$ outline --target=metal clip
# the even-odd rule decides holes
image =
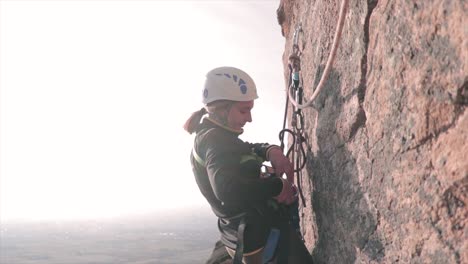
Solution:
[[[295,30],[293,37],[293,46],[297,47],[298,49],[298,45],[299,33],[303,32],[302,31],[302,24],[300,21],[299,23]]]

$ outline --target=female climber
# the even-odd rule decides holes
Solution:
[[[254,106],[254,100],[258,98],[255,84],[251,77],[242,70],[232,67],[219,67],[208,72],[203,91],[203,108],[193,113],[183,127],[189,134],[196,133],[191,156],[192,169],[199,189],[209,203],[214,213],[218,218],[218,226],[221,236],[221,240],[229,254],[234,258],[234,263],[256,264],[271,263],[311,263],[310,256],[306,248],[297,234],[289,224],[289,216],[286,207],[296,201],[297,197],[293,183],[293,166],[279,146],[262,143],[254,144],[242,141],[239,137],[245,124],[252,121],[251,111]],[[266,177],[261,171],[263,161],[270,161],[275,171],[275,176]]]

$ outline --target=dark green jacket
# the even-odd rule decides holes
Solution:
[[[282,180],[277,178],[260,179],[261,164],[266,158],[267,149],[273,146],[265,143],[259,144],[253,144],[245,142],[238,138],[239,134],[216,124],[205,118],[196,134],[191,159],[193,171],[200,190],[211,206],[213,211],[219,218],[218,225],[222,235],[221,239],[226,246],[235,249],[237,233],[237,227],[241,216],[249,212],[249,220],[244,238],[245,248],[244,252],[249,252],[263,246],[267,238],[270,228],[268,223],[270,215],[266,213],[268,200],[278,195],[282,188]]]

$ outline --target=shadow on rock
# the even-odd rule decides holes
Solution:
[[[338,134],[336,125],[339,117],[344,114],[343,105],[354,96],[359,96],[359,86],[347,99],[341,95],[341,85],[339,76],[336,71],[332,70],[325,86],[314,103],[318,113],[315,135],[318,149],[314,153],[309,150],[307,168],[309,180],[313,186],[314,191],[310,193],[318,232],[318,240],[312,253],[314,263],[354,263],[357,258],[357,252],[366,255],[369,260],[378,261],[384,256],[384,248],[380,239],[376,233],[378,213],[371,211],[370,207],[359,182],[356,161],[346,144],[345,140]],[[315,120],[308,120],[310,124],[314,124]],[[318,73],[324,71],[319,69]],[[365,125],[365,114],[363,120]]]

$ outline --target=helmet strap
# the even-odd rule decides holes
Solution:
[[[206,106],[207,111],[211,119],[216,120],[217,124],[220,124],[224,126],[228,126],[228,117],[232,107],[234,103],[233,101],[223,100],[219,100],[213,102]]]
[[[216,119],[215,119],[211,116],[207,116],[209,117],[204,117],[209,120],[213,123],[224,129],[238,134],[242,134],[244,130],[243,129],[237,130],[230,127],[225,124],[224,124],[220,122]]]

